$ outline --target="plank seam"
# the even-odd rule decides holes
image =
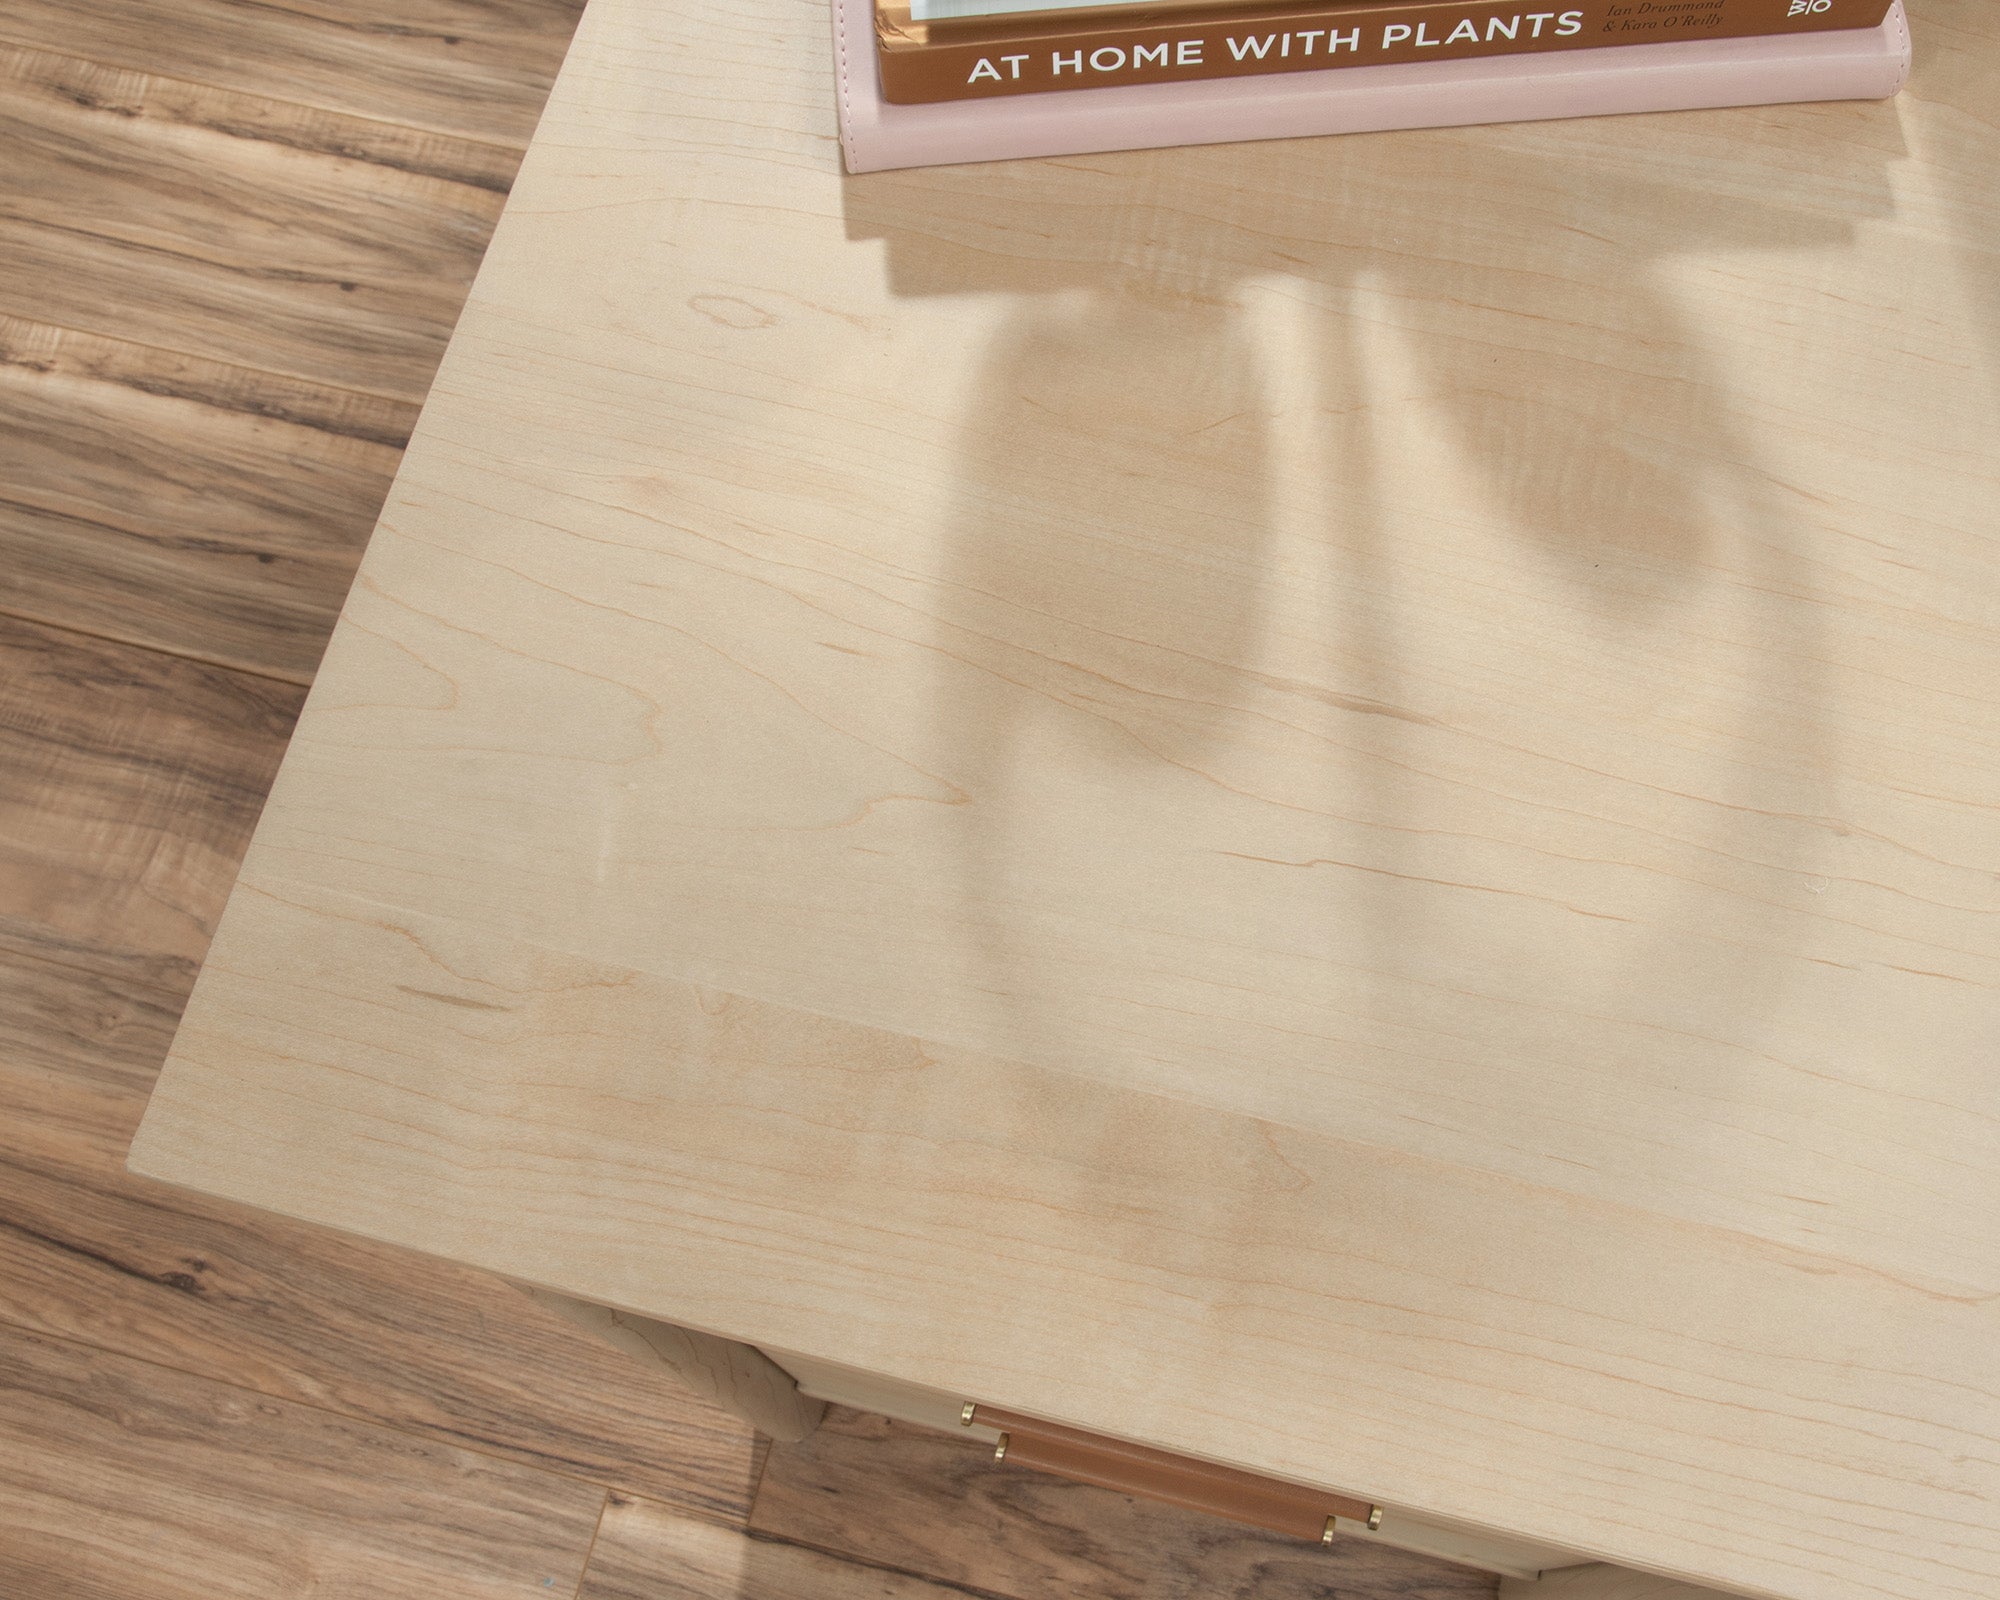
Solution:
[[[528,145],[434,128],[423,124],[395,121],[337,107],[231,87],[49,48],[47,44],[0,29],[0,47],[46,56],[113,73],[133,73],[153,81],[217,95],[227,95],[283,109],[337,118],[378,128],[394,129],[517,157],[524,155]],[[506,189],[406,167],[400,163],[378,160],[357,152],[345,157],[490,192],[507,193]],[[212,130],[234,137],[250,137],[218,126]]]
[[[0,604],[0,616],[27,623],[51,631],[154,654],[293,688],[310,688],[312,676],[296,677],[186,650],[177,650],[154,641],[131,638],[79,626],[74,623],[48,618],[11,604]],[[72,520],[113,533],[125,531],[81,518]],[[18,503],[0,499],[0,509]]]

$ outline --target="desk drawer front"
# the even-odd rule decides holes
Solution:
[[[984,1406],[968,1407],[967,1424],[994,1429],[1002,1434],[995,1456],[1020,1465],[1298,1537],[1317,1540],[1330,1535],[1335,1517],[1379,1524],[1380,1517],[1369,1503]]]
[[[1027,1433],[1045,1437],[1059,1431],[1046,1424],[989,1406],[973,1405],[969,1423],[964,1399],[949,1394],[789,1352],[771,1350],[766,1353],[797,1378],[802,1394],[931,1428],[956,1430],[996,1447],[1002,1431],[991,1419],[1022,1424],[1010,1434],[1007,1461],[1029,1466],[1034,1447],[1021,1442]],[[1384,1506],[1379,1527],[1370,1528],[1370,1505],[1358,1497],[1282,1484],[1312,1498],[1314,1505],[1333,1508],[1338,1534],[1380,1542],[1518,1578],[1534,1578],[1539,1572],[1589,1561],[1588,1556],[1441,1521]],[[1319,1535],[1324,1517],[1320,1525],[1288,1524],[1284,1531]],[[1048,1469],[1073,1478],[1083,1476],[1066,1465]],[[1170,1455],[1165,1459],[1195,1466],[1209,1465]],[[1115,1486],[1137,1494],[1151,1491],[1119,1483]],[[1259,1483],[1274,1481],[1243,1474]]]

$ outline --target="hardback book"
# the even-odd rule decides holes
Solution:
[[[1911,44],[1901,0],[1895,0],[1875,27],[1668,42],[1457,60],[1409,61],[1283,74],[1113,86],[1078,94],[1039,94],[918,104],[892,104],[882,94],[876,71],[872,0],[833,0],[838,122],[845,163],[853,173],[932,165],[1328,134],[1822,100],[1890,98],[1910,71]]]
[[[1696,40],[1812,33],[1880,26],[1891,0],[1542,0],[1432,0],[873,0],[880,92],[891,103],[910,104],[1388,64],[1443,61]]]

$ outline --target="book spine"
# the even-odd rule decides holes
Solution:
[[[953,34],[937,28],[925,44],[877,30],[881,96],[892,104],[916,104],[1109,86],[1318,70],[1353,65],[1442,60],[1702,38],[1726,38],[1879,26],[1891,0],[1572,0],[1537,11],[1512,0],[1472,0],[1468,3],[1409,0],[1357,5],[1351,0],[1306,1],[1279,9],[1253,6],[1182,21],[1111,25],[1100,10],[1088,26],[1063,27],[1059,14]]]

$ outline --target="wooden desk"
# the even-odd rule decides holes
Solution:
[[[596,0],[556,90],[318,681],[132,1159],[139,1170],[905,1389],[982,1402],[1724,1590],[1796,1600],[1947,1600],[2000,1587],[2000,707],[2000,24],[1986,0],[1919,4],[1919,77],[1899,101],[1165,152],[843,179],[837,169],[823,9]]]

